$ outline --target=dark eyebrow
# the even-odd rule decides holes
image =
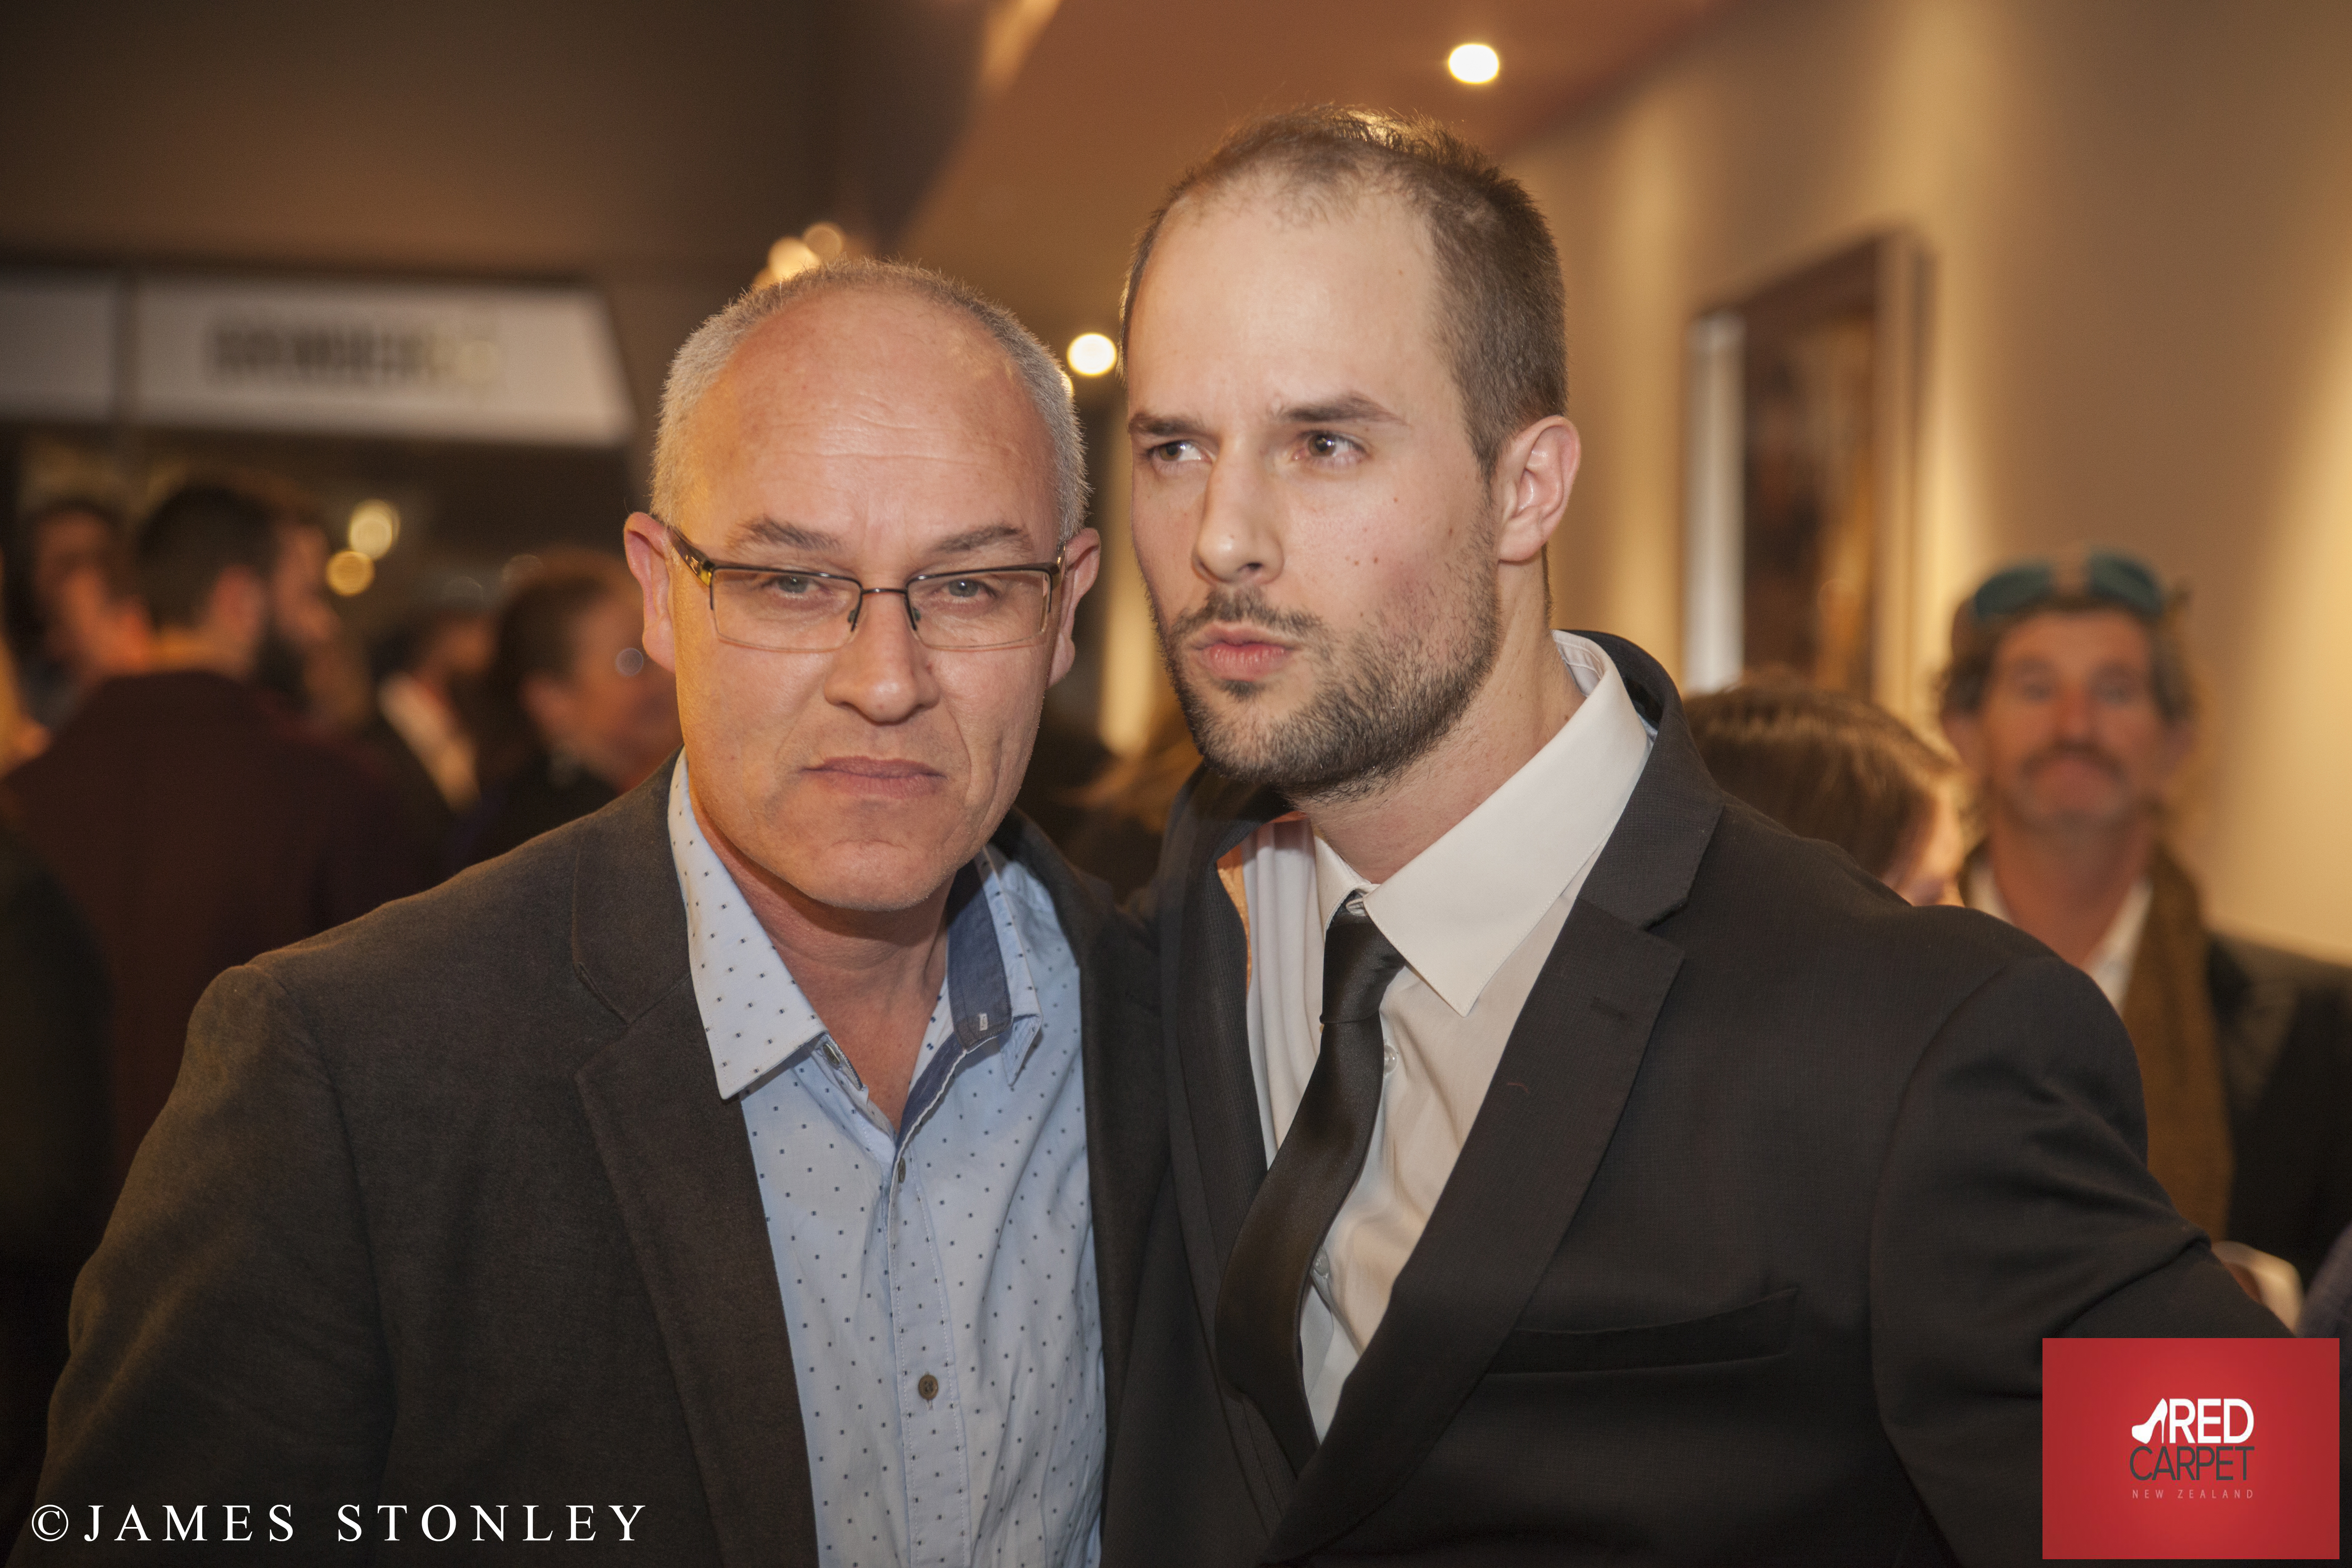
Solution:
[[[1322,401],[1290,405],[1282,409],[1278,416],[1282,423],[1293,426],[1343,424],[1400,424],[1400,417],[1375,400],[1360,394],[1342,394]],[[1132,416],[1128,426],[1131,437],[1165,439],[1198,435],[1202,427],[1200,421],[1186,416],[1164,416],[1144,411]]]
[[[1281,417],[1284,422],[1294,425],[1399,423],[1398,416],[1372,399],[1359,394],[1345,394],[1322,402],[1293,405],[1283,410]]]
[[[1183,417],[1155,415],[1146,411],[1137,413],[1130,417],[1128,426],[1130,436],[1166,438],[1195,435],[1201,427],[1198,421]]]

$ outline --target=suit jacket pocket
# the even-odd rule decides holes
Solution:
[[[1515,1330],[1506,1339],[1487,1370],[1489,1375],[1608,1372],[1705,1364],[1773,1356],[1788,1349],[1798,1289],[1793,1286],[1746,1305],[1697,1319],[1654,1325],[1585,1331]]]

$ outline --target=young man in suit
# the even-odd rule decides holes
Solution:
[[[1671,680],[1628,641],[1549,631],[1543,551],[1567,504],[1580,448],[1565,417],[1559,272],[1546,227],[1521,189],[1444,132],[1354,111],[1310,110],[1245,126],[1179,184],[1139,243],[1127,297],[1134,535],[1172,674],[1208,764],[1171,822],[1155,897],[1171,1060],[1171,1184],[1154,1226],[1128,1396],[1155,1411],[1114,1454],[1106,1557],[1122,1563],[2026,1562],[2039,1558],[2039,1348],[2045,1334],[2276,1333],[2147,1173],[2131,1048],[2095,986],[2028,939],[1963,910],[1914,910],[1842,857],[1727,801],[1696,759]]]
[[[646,654],[677,675],[684,753],[615,804],[423,896],[225,976],[197,1012],[184,1069],[80,1289],[38,1510],[14,1563],[87,1559],[164,1528],[160,1508],[210,1505],[209,1552],[239,1557],[222,1507],[240,1504],[245,1540],[294,1542],[300,1561],[494,1556],[554,1539],[553,1554],[685,1564],[1057,1563],[1090,1561],[1149,1203],[1164,1164],[1163,1071],[1140,941],[1021,817],[1009,816],[1048,685],[1070,666],[1072,613],[1097,572],[1075,416],[1054,362],[1008,315],[935,274],[858,262],[750,294],[695,333],[672,366],[657,438],[654,511],[629,518],[625,543],[645,595]]]

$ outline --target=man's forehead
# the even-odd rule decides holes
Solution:
[[[2026,616],[2002,635],[1995,652],[1995,664],[2005,665],[2032,659],[2043,660],[2078,658],[2106,664],[2121,659],[2145,670],[2153,661],[2153,631],[2143,620],[2123,609],[2086,607],[2046,610]]]

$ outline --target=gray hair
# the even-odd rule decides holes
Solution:
[[[677,521],[688,481],[688,430],[693,413],[749,336],[766,320],[812,298],[847,289],[870,289],[909,295],[962,313],[980,325],[1004,352],[1041,421],[1053,452],[1059,541],[1066,542],[1084,523],[1088,493],[1082,436],[1070,386],[1052,355],[1013,315],[968,285],[933,270],[898,262],[857,258],[813,268],[783,281],[750,289],[692,332],[675,356],[664,386],[654,450],[652,497],[655,515]]]

